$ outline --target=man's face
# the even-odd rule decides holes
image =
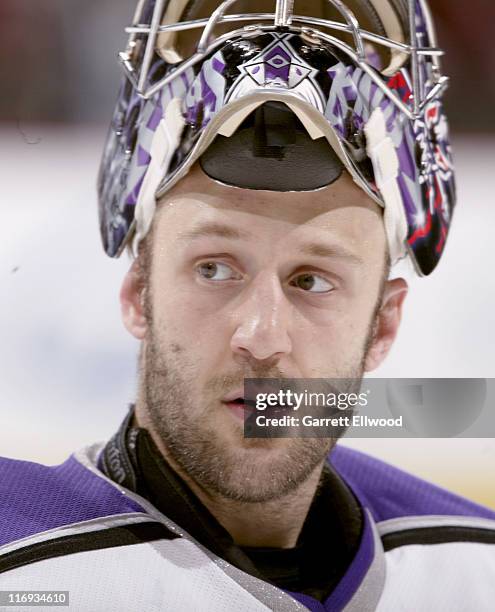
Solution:
[[[361,378],[367,349],[371,341],[385,267],[386,242],[381,210],[345,175],[329,187],[313,192],[283,193],[237,189],[211,181],[197,166],[161,201],[155,221],[150,268],[146,288],[146,330],[143,339],[139,406],[169,456],[200,486],[235,500],[258,501],[273,499],[300,485],[321,463],[333,442],[325,439],[244,439],[242,413],[228,405],[227,399],[242,396],[244,377],[327,378]]]

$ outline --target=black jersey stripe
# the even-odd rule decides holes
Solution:
[[[416,544],[427,545],[460,542],[467,542],[491,544],[495,544],[495,530],[476,527],[460,526],[437,526],[435,527],[413,528],[385,534],[382,538],[382,541],[385,551],[389,551],[397,547]]]
[[[38,542],[10,552],[0,556],[0,573],[5,572],[32,563],[39,561],[80,552],[124,546],[165,539],[172,540],[180,537],[162,524],[155,521],[150,521],[82,533],[69,535]]]

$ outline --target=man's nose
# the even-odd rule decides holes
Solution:
[[[231,340],[231,348],[234,353],[252,357],[258,360],[280,357],[291,352],[292,348],[289,332],[293,307],[287,298],[277,276],[266,272],[258,275],[252,282],[251,286],[238,298],[242,300],[232,312],[235,328]]]

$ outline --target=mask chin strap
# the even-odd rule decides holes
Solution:
[[[138,244],[149,231],[156,208],[155,194],[160,182],[170,166],[170,162],[179,144],[182,131],[185,125],[181,110],[181,100],[176,98],[170,102],[165,115],[161,120],[154,134],[150,149],[150,162],[141,187],[135,209],[135,231],[132,246],[134,254],[136,254]]]
[[[406,255],[406,243],[408,228],[407,221],[404,210],[402,198],[397,181],[399,169],[399,162],[396,150],[392,140],[387,134],[385,119],[382,109],[376,108],[365,127],[368,156],[372,161],[376,183],[385,202],[384,217],[384,222],[389,248],[391,263],[394,264]]]

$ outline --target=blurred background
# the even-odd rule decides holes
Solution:
[[[125,46],[124,28],[130,21],[136,4],[129,0],[102,0],[92,3],[81,0],[2,0],[0,7],[0,60],[2,77],[0,103],[0,286],[0,455],[53,464],[60,462],[76,447],[111,436],[134,398],[137,343],[126,333],[120,320],[118,290],[129,260],[109,260],[100,246],[96,209],[95,179],[105,136],[121,76],[115,54]],[[441,44],[447,51],[443,70],[453,79],[446,99],[458,172],[459,204],[443,261],[431,278],[415,279],[407,265],[395,271],[408,277],[411,287],[400,336],[385,365],[373,375],[385,377],[495,377],[495,288],[493,255],[495,144],[495,49],[494,42],[495,4],[489,0],[470,0],[468,11],[463,1],[430,0]],[[355,440],[343,441],[485,504],[495,507],[495,441],[491,439]]]

